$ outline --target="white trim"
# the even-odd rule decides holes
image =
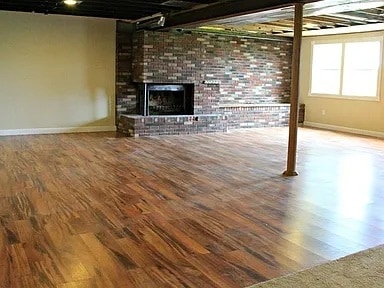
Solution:
[[[311,97],[328,98],[333,99],[344,100],[363,101],[380,102],[380,97],[379,95],[374,97],[366,96],[344,96],[328,94],[323,94],[311,93],[307,96]],[[378,89],[380,89],[379,86]]]
[[[314,30],[303,31],[303,37],[324,36],[327,35],[348,34],[355,33],[372,32],[384,30],[384,24],[382,23],[375,23],[373,24],[359,25],[347,27],[329,28],[324,29]],[[293,37],[293,32],[288,32],[286,33],[279,34],[282,36]]]
[[[76,133],[97,132],[112,132],[116,131],[116,126],[96,126],[92,127],[91,126],[87,127],[73,127],[51,128],[42,128],[22,129],[18,129],[0,130],[0,136],[23,135],[47,134],[72,133]]]
[[[325,124],[305,121],[304,126],[329,130],[330,130],[349,133],[367,136],[377,137],[380,138],[384,138],[384,132],[373,131],[367,130],[357,129],[348,127],[332,125]]]

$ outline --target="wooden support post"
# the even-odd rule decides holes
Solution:
[[[300,59],[302,39],[303,17],[303,3],[296,3],[295,6],[294,32],[293,49],[292,63],[291,84],[291,93],[290,100],[291,104],[290,109],[289,136],[288,149],[287,166],[287,170],[282,174],[285,176],[297,176],[296,167],[297,142],[298,122],[299,98],[299,83],[300,63]]]

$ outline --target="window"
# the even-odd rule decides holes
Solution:
[[[312,42],[312,49],[311,94],[313,96],[323,96],[344,98],[351,99],[377,100],[379,94],[382,42],[381,38],[370,38],[357,41],[319,42]]]

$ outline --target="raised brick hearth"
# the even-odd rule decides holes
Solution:
[[[130,115],[121,115],[119,123],[119,131],[127,136],[134,137],[148,136],[167,135],[200,134],[200,133],[227,132],[228,128],[227,120],[227,116],[210,114],[211,115],[206,115],[192,116],[188,115],[178,116],[173,115],[165,116],[152,116]]]
[[[150,131],[128,133],[124,123],[131,121],[120,115],[131,115],[130,119],[140,119],[144,123],[152,121],[134,117],[138,114],[137,95],[138,83],[191,83],[194,88],[193,115],[198,116],[208,115],[225,116],[226,128],[217,130],[257,127],[283,126],[288,124],[289,110],[290,83],[292,44],[291,39],[273,38],[265,39],[245,37],[225,36],[211,34],[179,32],[163,32],[143,31],[132,34],[117,32],[117,78],[116,89],[117,119],[119,131],[132,136],[147,135]],[[183,129],[189,133],[216,130],[214,129],[194,129],[188,124],[187,127],[179,127],[175,134],[180,134]],[[208,119],[207,125],[217,125],[216,120]],[[169,134],[173,131],[164,131],[159,134]],[[167,122],[171,117],[165,117]],[[180,121],[185,124],[190,121]],[[140,131],[146,130],[141,127]]]
[[[290,104],[255,104],[233,105],[228,104],[219,106],[223,112],[228,118],[228,129],[249,128],[274,127],[287,126],[289,121]]]

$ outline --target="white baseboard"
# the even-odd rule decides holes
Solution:
[[[95,132],[111,132],[116,131],[116,126],[97,126],[93,127],[89,126],[91,127],[73,127],[51,128],[42,128],[22,129],[18,129],[0,130],[0,136],[23,135],[47,134],[72,133],[76,133]]]
[[[304,126],[316,128],[331,130],[336,131],[349,133],[367,136],[377,137],[380,138],[384,138],[384,132],[382,132],[366,130],[352,128],[340,126],[331,125],[319,123],[312,122],[308,122],[304,121]]]

